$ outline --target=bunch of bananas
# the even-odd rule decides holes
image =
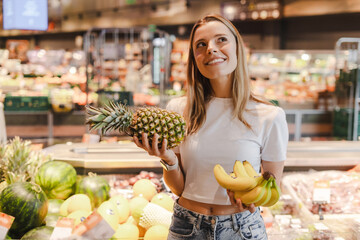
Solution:
[[[281,191],[277,184],[273,175],[269,172],[265,172],[261,175],[259,175],[248,161],[235,161],[233,168],[233,173],[228,174],[220,164],[215,165],[214,170],[214,174],[217,181],[221,186],[234,192],[235,199],[240,198],[243,204],[248,205],[254,203],[255,206],[262,206],[269,207],[275,204],[279,199],[281,195]]]

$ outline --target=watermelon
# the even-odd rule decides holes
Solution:
[[[64,201],[65,200],[59,199],[49,199],[48,202],[49,200],[48,210],[48,214],[59,214],[60,210],[60,207]]]
[[[80,193],[85,194],[90,198],[92,205],[93,209],[98,207],[103,202],[109,199],[110,197],[110,186],[107,180],[104,178],[95,174],[89,172],[89,176],[82,178],[79,182],[76,187],[76,194]]]
[[[55,227],[60,216],[61,218],[61,215],[57,214],[47,214],[45,218],[46,226]]]
[[[17,182],[10,185],[3,190],[0,195],[0,212],[2,212],[15,217],[15,219],[9,231],[9,235],[13,238],[19,238],[25,233],[31,229],[42,225],[47,214],[48,206],[48,200],[45,194],[42,190],[37,184],[26,182]]]
[[[50,239],[52,233],[54,229],[54,227],[46,226],[42,226],[33,229],[26,233],[21,239],[22,240],[35,240],[33,239],[40,240],[46,240]]]
[[[74,192],[75,184],[77,176],[75,168],[71,165],[67,163],[59,161],[50,161],[43,164],[39,169],[37,173],[35,178],[35,182],[40,185],[43,190],[50,199],[66,199]]]

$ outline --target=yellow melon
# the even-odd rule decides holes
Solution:
[[[139,231],[139,237],[144,237],[146,230],[145,228],[138,225],[138,224],[132,216],[128,216],[130,217],[127,219],[126,223],[131,224],[132,224],[138,227]]]
[[[116,231],[117,227],[118,227],[119,215],[116,205],[109,201],[105,201],[98,207],[97,211],[110,226]]]
[[[166,209],[171,212],[173,212],[174,201],[169,194],[163,193],[158,193],[151,199],[151,203],[157,204],[158,205]]]
[[[119,215],[119,222],[120,224],[126,222],[126,221],[130,215],[130,205],[128,199],[127,199],[121,195],[117,195],[110,198],[109,201],[115,204],[117,208]]]
[[[67,208],[68,210],[68,205],[70,201],[70,198],[66,199],[61,205],[59,210],[59,214],[62,216],[66,217],[68,215],[68,211]]]
[[[129,205],[130,203],[130,209],[131,215],[138,224],[139,222],[139,220],[143,211],[144,207],[149,203],[148,200],[142,197],[135,197],[131,199],[130,200]]]
[[[75,211],[82,210],[90,212],[92,209],[91,205],[91,201],[89,197],[87,195],[83,194],[77,194],[73,195],[65,201],[69,201],[67,207],[67,213],[69,214]]]
[[[133,186],[133,192],[134,196],[139,196],[143,197],[149,201],[157,194],[156,186],[148,179],[139,179]]]
[[[119,239],[134,240],[138,240],[139,238],[139,229],[134,225],[129,223],[125,223],[119,225],[115,233],[112,238],[115,239]]]
[[[151,227],[146,231],[146,232],[144,236],[144,240],[167,240],[168,235],[169,231],[170,230],[166,227],[162,225],[155,225]]]
[[[79,210],[75,211],[71,213],[67,216],[67,218],[71,218],[75,220],[74,222],[74,226],[75,226],[84,221],[91,213],[92,212],[82,210]]]

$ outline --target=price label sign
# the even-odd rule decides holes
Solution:
[[[0,213],[0,238],[1,240],[6,238],[6,236],[15,218],[14,217],[1,212]]]
[[[90,215],[81,223],[77,225],[74,229],[72,233],[74,235],[80,236],[86,239],[92,240],[93,239],[107,239],[111,238],[114,234],[115,232],[113,228],[104,220],[100,214],[95,211]]]
[[[330,186],[330,182],[326,180],[323,180],[319,181],[315,181],[314,183],[313,198],[313,202],[322,203],[330,203],[330,193],[331,195]]]
[[[54,240],[63,239],[70,237],[72,233],[74,225],[74,219],[70,218],[63,217],[59,217],[53,232],[50,238],[50,240]]]

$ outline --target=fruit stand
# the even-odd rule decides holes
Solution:
[[[166,239],[172,214],[172,207],[176,198],[169,190],[162,180],[162,169],[158,159],[149,155],[129,140],[112,143],[73,143],[53,145],[40,151],[32,150],[29,142],[16,138],[2,147],[1,163],[2,175],[5,180],[0,185],[3,190],[0,195],[0,211],[15,217],[13,228],[9,233],[12,238],[26,238],[30,239],[47,238],[57,232],[56,227],[59,221],[69,219],[76,233],[86,219],[102,219],[106,222],[98,232],[108,230],[108,235],[101,235],[102,238],[151,239],[149,236],[156,237],[152,239]],[[285,163],[285,171],[282,183],[282,194],[278,202],[270,207],[261,207],[269,239],[355,239],[359,231],[359,207],[357,195],[360,175],[355,169],[348,171],[360,162],[360,142],[289,142],[288,157]],[[317,179],[330,181],[331,203],[319,205],[312,200],[313,182]],[[25,192],[34,196],[32,201],[27,200],[21,193]],[[23,221],[29,212],[35,221]],[[345,195],[346,203],[340,201]],[[33,208],[31,204],[37,204],[38,208]],[[25,206],[25,213],[20,206]],[[18,228],[24,229],[19,233]]]

